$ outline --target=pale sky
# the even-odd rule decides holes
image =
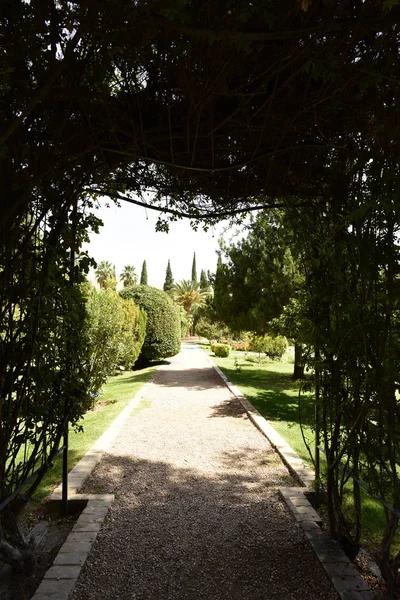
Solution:
[[[100,228],[100,234],[90,234],[90,243],[83,246],[97,262],[108,261],[115,265],[118,277],[126,264],[134,264],[139,279],[143,261],[147,260],[148,284],[162,289],[165,278],[168,259],[170,259],[174,281],[191,278],[193,254],[195,251],[198,279],[202,268],[215,273],[217,261],[218,239],[228,226],[228,221],[223,221],[205,233],[200,225],[196,233],[191,227],[187,218],[171,223],[169,233],[156,232],[155,227],[158,216],[158,212],[124,202],[118,207],[111,201],[103,200],[99,209],[92,211],[104,221],[104,226]],[[90,273],[89,279],[94,280],[94,274]]]

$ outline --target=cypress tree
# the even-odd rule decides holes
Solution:
[[[148,280],[147,267],[146,260],[143,261],[143,262],[140,280],[140,284],[143,285],[148,285]]]
[[[203,291],[208,291],[210,286],[209,287],[209,283],[205,270],[203,269],[201,270],[200,281],[200,290]]]
[[[163,289],[166,292],[170,291],[173,287],[174,282],[171,268],[170,264],[170,260],[168,260],[168,264],[167,266],[165,280],[164,284]]]
[[[214,309],[218,317],[222,319],[224,303],[224,272],[221,254],[218,254],[218,258],[216,271],[214,283],[214,294],[213,301]]]
[[[196,253],[194,252],[192,265],[192,269],[191,280],[193,284],[197,284],[197,277],[196,258]]]

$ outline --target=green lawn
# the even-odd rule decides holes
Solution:
[[[107,428],[115,418],[149,379],[157,367],[149,367],[136,371],[127,371],[110,379],[104,387],[104,392],[99,399],[94,410],[88,411],[80,422],[83,427],[83,432],[71,430],[69,437],[69,471],[73,468]],[[55,487],[62,481],[62,456],[58,455],[54,463],[54,467],[45,475],[33,497],[33,501],[40,501],[50,494]],[[145,407],[142,402],[141,407]]]
[[[211,352],[209,343],[200,342],[200,346],[207,353],[223,372],[231,383],[237,386],[248,399],[298,454],[313,469],[312,461],[303,441],[299,424],[299,412],[298,405],[299,383],[292,380],[293,364],[285,362],[250,363],[245,360],[245,352],[232,351],[228,358],[218,358]],[[362,490],[363,536],[362,545],[373,552],[381,539],[385,524],[385,517],[382,505]],[[314,412],[312,394],[302,394],[302,418],[307,423],[304,428],[306,438],[314,453],[314,434],[311,426]],[[349,482],[348,487],[349,491],[347,505],[350,516],[352,510],[352,503]],[[400,533],[393,547],[393,551],[400,552]],[[321,460],[322,470],[324,463],[323,454]]]

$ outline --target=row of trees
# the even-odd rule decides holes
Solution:
[[[196,254],[194,252],[191,273],[191,279],[174,282],[170,261],[168,260],[163,290],[169,294],[183,309],[181,316],[182,326],[182,335],[190,333],[193,329],[195,314],[198,307],[202,305],[209,293],[210,287],[210,282],[204,269],[201,270],[200,282],[197,277]],[[116,290],[116,285],[115,266],[107,261],[102,261],[97,266],[95,273],[97,281],[101,289],[107,289]],[[137,284],[137,277],[135,267],[127,264],[121,274],[121,278],[124,288],[129,288]],[[140,280],[140,285],[148,285],[147,268],[146,260],[144,261],[142,268]]]
[[[199,307],[201,307],[210,294],[211,285],[204,269],[201,270],[200,282],[198,280],[197,275],[196,254],[194,252],[191,273],[191,279],[183,280],[173,283],[172,273],[169,260],[168,263],[164,286],[164,290],[168,292],[171,296],[182,308],[181,318],[182,326],[182,336],[194,333],[194,326]]]
[[[108,261],[100,261],[97,266],[95,272],[96,281],[102,289],[116,289],[117,283],[117,279],[115,267],[113,264]],[[125,265],[123,270],[120,275],[120,279],[122,282],[124,287],[129,287],[137,284],[138,280],[136,269],[133,265]],[[140,278],[140,285],[147,285],[148,283],[147,265],[146,260],[144,260],[142,266]]]
[[[117,283],[117,279],[115,265],[108,261],[100,261],[97,266],[95,272],[96,281],[102,289],[116,289]],[[133,265],[125,265],[120,275],[120,280],[123,284],[123,287],[130,287],[140,283],[140,285],[148,285],[148,280],[147,263],[145,259],[143,262],[139,282],[136,269]],[[201,269],[200,282],[197,281],[196,255],[194,252],[192,268],[191,280],[195,286],[199,283],[201,289],[208,289],[209,283],[205,270]],[[174,283],[170,260],[168,260],[163,290],[168,291],[172,290]]]
[[[116,368],[130,369],[135,365],[143,365],[175,355],[180,349],[181,318],[179,309],[167,293],[147,285],[126,286],[119,293],[110,289],[97,289],[88,282],[82,284],[85,301],[85,318],[81,333],[86,345],[86,352],[82,359],[82,365],[87,377],[87,391],[91,402],[99,393],[103,385],[114,372]]]
[[[174,355],[179,349],[180,334],[188,333],[193,324],[197,309],[202,306],[210,294],[210,282],[202,269],[200,282],[197,281],[196,258],[194,253],[191,273],[192,279],[174,283],[170,263],[168,262],[163,292],[147,285],[146,270],[146,260],[143,264],[141,283],[137,285],[130,266],[126,266],[123,273],[125,277],[123,290],[118,294],[113,290],[114,286],[109,284],[116,271],[111,263],[104,261],[97,266],[96,274],[101,290],[97,293],[93,287],[88,295],[87,313],[93,320],[97,320],[97,328],[96,339],[101,340],[97,348],[98,354],[102,355],[102,346],[108,350],[103,353],[104,364],[108,365],[92,386],[92,392],[96,392],[118,363],[125,367],[134,365],[139,355],[132,356],[129,339],[123,334],[120,325],[123,321],[124,314],[129,312],[127,306],[135,300],[148,317],[145,342],[141,352],[141,363]],[[176,334],[177,327],[179,331],[178,338]],[[171,305],[176,308],[171,312]],[[177,312],[178,305],[182,310]],[[133,329],[138,329],[134,324]],[[96,356],[97,361],[101,358]]]

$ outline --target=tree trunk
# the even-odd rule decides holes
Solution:
[[[21,550],[11,545],[2,537],[0,537],[0,560],[9,565],[14,569],[23,574],[31,576],[35,569],[35,561],[33,553],[28,547]]]
[[[294,366],[293,379],[303,379],[304,377],[304,364],[303,351],[303,347],[301,344],[295,343],[295,353],[294,360],[295,358]]]
[[[375,558],[377,563],[381,571],[383,577],[391,593],[395,593],[398,588],[398,565],[392,566],[390,556],[390,549],[397,530],[399,518],[396,515],[392,514],[387,521],[385,533],[377,552],[376,551]]]

